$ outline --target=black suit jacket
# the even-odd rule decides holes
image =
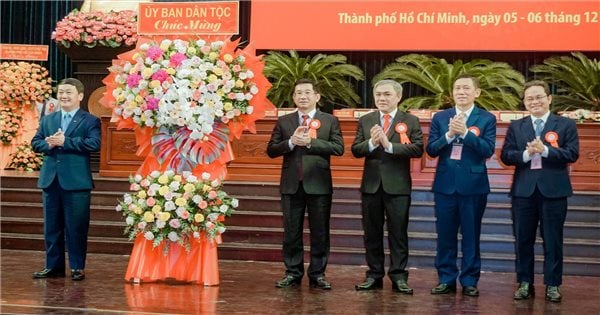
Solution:
[[[418,118],[410,114],[398,110],[392,122],[390,129],[387,134],[389,140],[392,144],[392,154],[388,153],[380,146],[376,147],[372,152],[369,152],[370,129],[375,125],[380,124],[380,114],[378,110],[365,115],[359,119],[356,135],[351,149],[354,156],[358,158],[365,157],[364,168],[360,190],[364,193],[376,193],[380,185],[387,194],[397,194],[410,195],[412,186],[410,172],[410,159],[421,157],[423,153],[423,145],[422,132]],[[408,126],[407,134],[412,144],[401,144],[400,139],[400,134],[395,131],[395,126],[399,123],[404,123]]]
[[[504,164],[516,166],[510,193],[513,197],[530,197],[537,186],[543,197],[554,198],[566,197],[572,195],[572,188],[569,176],[568,164],[576,161],[579,156],[579,140],[576,125],[573,120],[550,113],[540,138],[549,149],[548,158],[542,158],[542,169],[531,170],[531,161],[523,163],[523,156],[527,143],[535,139],[534,127],[530,116],[511,122],[502,148],[501,159]],[[550,143],[544,139],[547,132],[556,132],[558,136],[558,148],[552,147]]]
[[[32,140],[32,147],[35,152],[44,153],[44,161],[40,173],[38,183],[38,188],[47,188],[57,176],[62,188],[66,190],[89,190],[93,188],[92,176],[90,166],[90,153],[99,151],[101,142],[100,119],[81,109],[76,113],[65,132],[65,141],[63,147],[50,148],[44,139],[54,134],[61,126],[62,112],[60,111],[44,116],[41,120],[36,134]]]
[[[341,156],[344,152],[344,145],[339,122],[337,118],[329,114],[317,110],[313,119],[317,119],[322,123],[317,132],[317,137],[311,141],[310,148],[295,146],[293,150],[289,149],[288,141],[300,125],[297,112],[292,113],[279,117],[267,146],[267,155],[272,158],[283,156],[282,170],[280,184],[280,193],[285,194],[293,194],[297,192],[300,180],[298,175],[302,172],[303,178],[302,182],[305,192],[309,194],[329,194],[333,193],[330,160],[331,155]],[[297,168],[302,164],[302,171]],[[303,163],[298,163],[300,158]]]

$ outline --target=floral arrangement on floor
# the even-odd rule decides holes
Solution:
[[[587,121],[600,122],[600,112],[593,112],[589,110],[583,109],[579,109],[572,111],[568,111],[562,112],[562,116],[575,120],[580,123]]]
[[[222,183],[218,179],[210,180],[210,174],[204,173],[200,179],[188,172],[179,175],[172,171],[161,172],[155,171],[145,177],[137,175],[130,178],[130,187],[131,193],[124,194],[123,199],[117,206],[116,210],[123,213],[127,226],[125,231],[131,241],[141,232],[147,240],[153,241],[155,247],[165,240],[189,247],[190,238],[200,238],[203,231],[211,239],[225,232],[224,218],[231,215],[238,204],[238,200],[229,196],[222,188]]]
[[[255,121],[263,117],[266,110],[275,108],[265,96],[270,84],[261,72],[265,64],[250,50],[238,49],[238,42],[224,41],[208,41],[201,39],[165,39],[157,42],[146,40],[139,42],[136,49],[120,56],[110,69],[111,73],[104,81],[108,89],[101,102],[113,110],[113,119],[119,128],[132,128],[145,131],[144,139],[140,136],[136,140],[142,151],[147,147],[152,147],[138,173],[144,174],[160,163],[162,170],[172,169],[178,172],[186,171],[219,173],[214,169],[224,169],[227,162],[233,158],[229,141],[240,137],[243,130],[255,131]],[[224,177],[223,173],[216,177]]]
[[[20,129],[22,118],[13,108],[7,107],[0,107],[0,140],[3,144],[8,145],[14,140],[18,133]]]
[[[17,146],[15,151],[10,155],[9,159],[10,161],[6,168],[9,169],[15,169],[19,171],[25,171],[29,172],[36,171],[40,169],[43,162],[43,155],[38,153],[34,152],[30,144],[24,143],[18,146]]]
[[[52,80],[47,69],[39,64],[24,62],[2,62],[0,65],[0,106],[19,105],[34,105],[39,102],[42,102],[51,96],[52,92]]]
[[[118,47],[122,45],[129,46],[134,45],[138,39],[137,30],[137,14],[134,10],[112,11],[105,13],[100,11],[86,12],[81,12],[75,9],[61,20],[57,24],[55,30],[50,37],[56,42],[67,48],[72,44],[92,48],[97,46],[114,47]]]

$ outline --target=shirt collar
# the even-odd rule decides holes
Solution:
[[[396,115],[396,114],[398,110],[397,108],[395,109],[391,112],[389,113],[390,117],[391,115],[392,121]],[[380,116],[380,120],[383,120],[384,119],[384,115],[385,115],[383,112],[379,111]]]
[[[543,123],[545,124],[547,121],[550,114],[550,111],[548,111],[541,117],[535,117],[532,115],[530,115],[531,120],[534,125],[535,123],[533,122],[538,119],[542,119]]]
[[[474,108],[474,104],[473,104],[469,107],[470,108],[465,111],[460,110],[458,107],[455,107],[456,113],[456,115],[459,115],[461,112],[465,114],[465,118],[468,118],[472,112]]]
[[[300,121],[302,121],[302,116],[304,115],[308,115],[309,117],[309,119],[313,119],[316,113],[316,108],[312,110],[306,114],[303,113],[299,111],[297,111],[298,115]]]
[[[79,108],[77,108],[73,110],[69,112],[68,112],[62,109],[61,110],[61,116],[64,117],[65,117],[66,114],[70,114],[72,118],[73,117],[74,117],[77,112],[78,112]]]

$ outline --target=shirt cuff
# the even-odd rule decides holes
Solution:
[[[457,136],[449,137],[447,133],[446,132],[444,135],[447,142],[449,145],[456,137]]]
[[[532,158],[529,154],[527,150],[524,150],[523,152],[522,159],[523,157],[523,162],[525,163],[529,162]]]
[[[391,142],[390,142],[387,148],[384,150],[386,153],[393,154],[393,146]]]
[[[545,145],[544,144],[544,149],[542,153],[541,154],[542,157],[547,158],[549,154],[549,148]]]
[[[291,139],[289,139],[288,142],[288,148],[289,146],[290,150],[293,150],[295,146],[294,143],[293,145]]]
[[[371,151],[375,150],[376,146],[373,144],[372,139],[373,138],[369,139],[368,144],[369,152],[373,152]]]

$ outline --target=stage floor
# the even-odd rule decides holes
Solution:
[[[74,282],[68,278],[33,280],[30,273],[44,267],[44,253],[39,251],[1,250],[1,296],[0,313],[5,314],[401,314],[450,314],[469,313],[492,314],[541,314],[545,313],[570,314],[600,314],[600,299],[599,278],[570,276],[564,277],[562,289],[563,303],[546,302],[543,297],[543,288],[541,275],[536,278],[538,295],[534,299],[525,301],[513,301],[514,273],[483,273],[479,285],[481,296],[477,298],[463,297],[460,293],[444,296],[431,296],[429,290],[437,283],[435,269],[410,269],[409,284],[416,290],[413,296],[400,295],[392,292],[390,282],[386,279],[383,290],[368,292],[356,292],[353,284],[362,281],[366,267],[337,265],[329,265],[327,276],[334,288],[330,291],[310,289],[306,277],[301,288],[277,289],[273,283],[284,274],[283,264],[247,261],[220,261],[221,284],[217,288],[193,285],[149,284],[134,285],[126,283],[123,278],[129,256],[94,254],[88,255],[86,274],[87,278],[81,282]]]

